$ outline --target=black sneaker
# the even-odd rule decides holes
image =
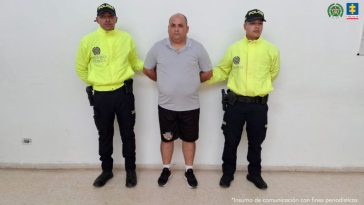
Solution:
[[[268,187],[266,183],[261,176],[262,175],[254,175],[248,174],[246,178],[256,186],[257,188],[262,189],[267,189]]]
[[[231,182],[234,180],[234,176],[229,175],[225,174],[223,174],[220,180],[219,185],[224,188],[226,188],[230,187]]]
[[[136,171],[134,170],[130,170],[132,171],[126,171],[126,187],[130,188],[136,186],[137,182],[137,180]]]
[[[100,187],[104,186],[107,182],[107,181],[113,177],[113,173],[111,172],[105,172],[103,171],[95,180],[93,184],[96,187]]]
[[[188,169],[185,173],[185,178],[187,181],[188,187],[191,188],[197,188],[198,184],[197,180],[194,174],[192,169]]]
[[[170,177],[171,173],[170,169],[166,168],[163,168],[163,169],[160,176],[158,180],[158,185],[162,187],[165,186],[168,181],[169,177]]]

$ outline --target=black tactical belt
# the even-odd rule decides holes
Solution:
[[[268,99],[268,95],[267,95],[263,97],[258,96],[254,97],[245,96],[237,95],[237,100],[238,102],[249,103],[256,103],[263,104],[267,103]]]

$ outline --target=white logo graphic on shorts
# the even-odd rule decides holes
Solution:
[[[169,140],[171,140],[173,138],[173,134],[170,132],[166,132],[162,134],[164,139]]]

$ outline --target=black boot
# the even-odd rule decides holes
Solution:
[[[226,188],[230,187],[231,182],[234,180],[234,176],[228,175],[227,174],[223,174],[223,176],[221,177],[219,185],[224,188]]]
[[[266,189],[268,188],[266,183],[261,176],[262,175],[254,175],[248,174],[246,178],[256,186],[257,188],[262,189]]]
[[[95,180],[93,184],[96,187],[100,187],[104,186],[107,182],[107,181],[113,177],[113,173],[110,171],[111,172],[107,172],[103,171]]]
[[[135,170],[130,170],[132,171],[126,171],[126,187],[131,188],[135,186],[136,186],[137,182],[137,178]]]

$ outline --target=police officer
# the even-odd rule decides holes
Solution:
[[[260,189],[266,189],[267,185],[261,176],[261,145],[265,139],[267,126],[267,115],[268,107],[267,105],[268,95],[273,89],[272,83],[276,78],[278,74],[280,65],[279,52],[278,48],[261,37],[263,26],[263,22],[265,22],[264,13],[256,8],[247,12],[245,17],[244,28],[246,35],[244,38],[230,46],[222,60],[213,71],[213,77],[209,80],[210,83],[227,80],[228,93],[223,95],[223,106],[225,111],[222,128],[225,139],[224,149],[222,158],[223,162],[222,166],[223,174],[220,181],[220,187],[229,187],[233,179],[236,168],[237,148],[241,139],[242,130],[245,123],[248,137],[248,150],[247,159],[249,163],[247,179]]]
[[[134,96],[132,90],[132,80],[129,78],[133,77],[135,71],[143,69],[143,63],[139,58],[137,54],[134,42],[129,34],[114,27],[118,20],[114,6],[104,3],[97,8],[97,16],[95,21],[101,26],[98,29],[82,38],[76,59],[76,70],[78,75],[82,81],[89,85],[88,90],[90,102],[94,109],[94,119],[99,135],[99,153],[101,162],[102,172],[96,179],[93,184],[96,187],[102,187],[107,181],[113,177],[113,160],[112,156],[113,150],[114,120],[116,116],[119,126],[122,143],[122,152],[125,159],[126,183],[126,187],[134,187],[137,183],[135,159],[135,136],[134,131],[135,117]]]

